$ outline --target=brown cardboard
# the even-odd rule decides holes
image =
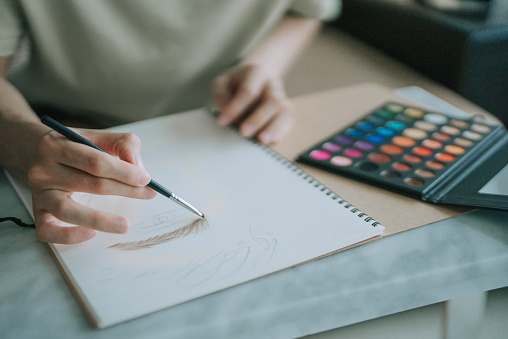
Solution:
[[[387,101],[394,101],[423,107],[425,106],[399,96],[391,89],[377,84],[368,83],[355,86],[342,88],[298,97],[294,99],[296,123],[290,135],[281,142],[271,147],[276,151],[291,161],[295,161],[298,155],[314,144],[356,121]],[[337,194],[382,224],[385,228],[384,236],[393,234],[445,219],[468,211],[471,209],[430,204],[408,197],[308,166],[301,164],[297,164],[304,170]]]

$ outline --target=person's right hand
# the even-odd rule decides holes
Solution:
[[[110,154],[104,153],[87,146],[73,142],[54,131],[47,132],[37,139],[37,148],[27,165],[28,182],[32,190],[33,208],[38,239],[44,242],[71,244],[83,242],[95,236],[96,230],[114,233],[126,233],[129,228],[129,221],[124,217],[93,209],[77,203],[71,198],[72,192],[84,192],[105,195],[116,195],[141,199],[155,198],[156,192],[145,186],[149,183],[150,177],[143,165],[140,154],[140,139],[133,134],[96,130],[73,129],[79,134]],[[63,221],[78,226],[68,227],[60,226]]]

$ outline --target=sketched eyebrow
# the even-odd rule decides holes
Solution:
[[[157,245],[171,241],[175,239],[182,238],[192,234],[198,234],[208,228],[208,222],[204,219],[199,218],[195,220],[191,223],[177,230],[167,233],[145,239],[137,241],[118,243],[107,247],[116,249],[129,251],[150,248]]]

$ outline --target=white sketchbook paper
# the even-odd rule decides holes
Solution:
[[[243,138],[231,129],[218,126],[213,116],[203,109],[154,119],[113,128],[114,131],[133,132],[141,138],[143,160],[151,177],[195,206],[206,215],[206,220],[199,220],[196,216],[161,195],[148,201],[112,196],[99,196],[75,192],[73,199],[85,205],[128,217],[131,223],[130,231],[123,235],[98,232],[95,238],[79,245],[64,245],[50,244],[50,248],[94,325],[102,328],[187,301],[327,255],[382,235],[382,226],[307,175],[296,166],[265,147]],[[31,195],[29,189],[13,181],[14,187],[31,212]]]

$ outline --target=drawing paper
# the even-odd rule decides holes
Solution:
[[[131,223],[131,230],[123,235],[98,232],[96,237],[82,244],[72,245],[51,244],[50,247],[86,311],[96,326],[105,327],[162,309],[330,254],[381,235],[384,228],[373,220],[309,177],[298,168],[265,147],[243,138],[232,129],[220,127],[213,116],[203,109],[117,127],[114,131],[133,132],[141,138],[143,160],[152,178],[195,206],[207,216],[205,221],[159,194],[154,200],[139,200],[113,196],[100,196],[76,192],[72,198],[81,204],[128,217]],[[14,185],[29,210],[31,206],[29,190],[18,183]]]

